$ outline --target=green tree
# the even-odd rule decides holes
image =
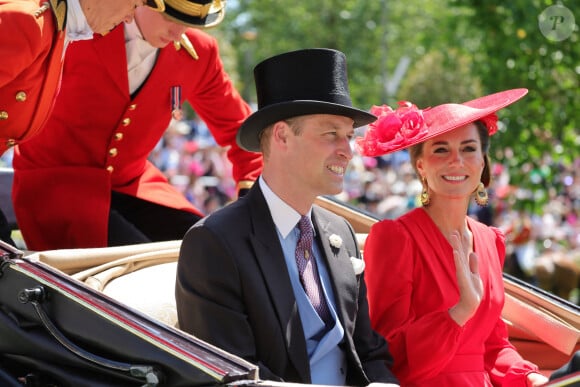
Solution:
[[[563,163],[568,165],[579,157],[580,137],[579,89],[580,53],[577,28],[568,38],[557,42],[551,41],[542,34],[538,24],[538,16],[554,2],[546,0],[436,0],[430,1],[410,0],[403,2],[384,0],[365,2],[350,0],[326,0],[292,3],[273,0],[239,0],[228,4],[228,14],[222,27],[224,40],[230,43],[235,53],[239,76],[239,87],[247,101],[255,101],[255,96],[252,71],[255,64],[267,57],[286,51],[309,47],[326,47],[339,49],[347,55],[351,93],[354,105],[363,108],[384,103],[394,106],[398,100],[409,100],[421,107],[452,101],[463,101],[508,88],[526,87],[531,91],[523,100],[501,111],[499,115],[504,126],[492,143],[493,158],[510,168],[512,183],[531,189],[535,203],[542,204],[547,184],[559,185],[558,168]],[[402,57],[409,58],[410,65],[398,88],[388,94],[386,86]],[[529,179],[531,171],[542,171],[533,175],[541,178]],[[553,160],[546,171],[545,160]]]
[[[461,8],[468,7],[474,11],[468,17],[470,30],[466,32],[477,44],[470,48],[474,61],[473,69],[481,79],[486,92],[515,87],[526,87],[531,91],[523,100],[510,107],[500,116],[508,127],[494,142],[493,147],[495,158],[509,166],[513,183],[531,189],[533,210],[540,211],[547,197],[548,186],[555,186],[556,190],[560,189],[559,169],[562,164],[569,165],[580,156],[580,118],[579,103],[580,45],[578,41],[578,28],[562,41],[551,41],[540,30],[539,16],[556,2],[541,0],[488,1],[474,0],[456,0],[449,3]]]
[[[233,4],[228,4],[229,21],[226,27],[229,39],[238,50],[238,62],[240,66],[241,87],[246,98],[255,101],[252,73],[253,66],[265,58],[281,52],[310,47],[328,47],[343,51],[347,56],[351,96],[355,105],[365,109],[374,104],[397,102],[397,95],[387,95],[385,86],[402,56],[410,57],[412,63],[425,54],[437,39],[453,36],[452,32],[441,32],[441,26],[446,24],[444,20],[454,15],[458,10],[445,8],[446,0],[436,0],[428,2],[413,0],[402,2],[383,0],[371,2],[364,2],[353,0],[322,0],[315,2],[290,3],[273,0],[240,0]]]

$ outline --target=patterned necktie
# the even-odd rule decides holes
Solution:
[[[325,298],[317,268],[316,261],[312,251],[313,235],[313,230],[308,216],[302,216],[299,222],[300,237],[297,244],[295,256],[302,285],[311,303],[318,314],[325,323],[330,322],[330,312]]]

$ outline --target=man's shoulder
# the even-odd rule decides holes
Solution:
[[[50,8],[46,9],[42,8],[38,1],[4,1],[0,3],[0,14],[2,21],[0,24],[0,29],[3,33],[10,33],[11,39],[15,39],[19,36],[28,35],[37,35],[39,42],[44,32],[44,27],[50,30],[54,30],[54,20]]]
[[[211,228],[216,227],[221,227],[225,225],[233,225],[242,223],[249,218],[251,211],[247,203],[241,200],[236,200],[213,212],[202,219],[201,224],[202,224]]]
[[[313,207],[313,211],[315,215],[321,219],[324,219],[329,221],[336,225],[345,226],[345,227],[349,225],[348,221],[344,217],[337,214],[331,211],[319,206],[315,204]]]
[[[178,43],[168,45],[162,49],[167,53],[170,53],[174,59],[179,60],[185,59],[184,65],[192,65],[197,67],[201,66],[204,67],[211,66],[219,57],[219,47],[216,39],[212,36],[200,30],[192,28],[188,28]],[[188,55],[183,56],[179,53],[183,51],[188,53]]]
[[[199,29],[192,28],[188,28],[185,33],[188,38],[197,50],[199,48],[205,50],[218,50],[218,44],[216,38],[211,35],[210,34]]]

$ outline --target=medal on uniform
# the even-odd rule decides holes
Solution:
[[[181,120],[183,117],[182,105],[181,100],[181,86],[172,86],[171,89],[171,109],[172,117],[176,120]]]

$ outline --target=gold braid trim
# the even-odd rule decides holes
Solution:
[[[42,14],[50,8],[50,4],[48,2],[44,2],[39,9],[37,9],[34,13],[35,18],[39,18]]]
[[[180,41],[178,41],[174,42],[174,46],[176,50],[180,50],[182,47],[191,55],[194,60],[198,60],[200,58],[199,57],[193,45],[185,33],[180,36],[181,37]]]
[[[254,181],[247,180],[243,180],[237,183],[237,189],[238,191],[241,189],[249,189],[253,186],[254,182]]]
[[[213,4],[213,2],[208,4],[203,5],[182,0],[165,0],[165,3],[176,10],[187,15],[202,18],[206,17],[208,15]]]
[[[64,31],[66,21],[67,11],[67,5],[65,0],[49,0],[53,11],[56,18],[57,28],[58,31]]]

